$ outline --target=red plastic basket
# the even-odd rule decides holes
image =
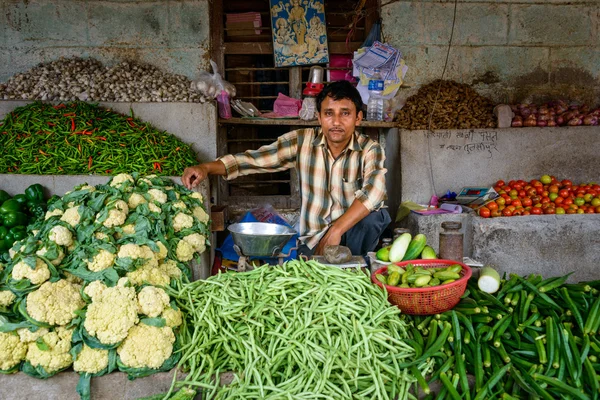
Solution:
[[[414,315],[428,315],[440,313],[450,310],[459,302],[466,289],[468,281],[472,274],[471,268],[463,263],[451,260],[433,259],[435,260],[414,260],[396,263],[394,264],[403,267],[409,264],[426,268],[441,268],[456,264],[458,264],[462,266],[461,277],[454,282],[444,285],[422,288],[401,288],[393,286],[385,285],[388,292],[388,300],[393,304],[399,307],[403,313]],[[383,284],[376,279],[376,274],[382,274],[387,272],[387,265],[375,271],[371,278],[374,283],[383,288]]]

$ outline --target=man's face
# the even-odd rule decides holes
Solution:
[[[355,104],[351,100],[347,99],[334,100],[332,97],[328,96],[321,102],[321,109],[318,114],[318,118],[328,144],[335,144],[344,145],[349,142],[355,130],[362,120],[362,110],[357,112]]]

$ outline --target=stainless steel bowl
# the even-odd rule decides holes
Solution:
[[[252,222],[244,222],[230,225],[228,228],[232,236],[235,245],[239,247],[244,256],[256,256],[269,257],[278,256],[285,245],[296,233],[294,230],[286,226],[272,223]]]

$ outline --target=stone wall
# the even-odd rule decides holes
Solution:
[[[545,174],[554,175],[561,179],[570,179],[575,183],[600,181],[600,155],[597,144],[600,137],[600,127],[596,126],[578,127],[483,129],[474,130],[400,131],[400,156],[402,175],[400,180],[392,175],[390,179],[397,179],[396,185],[402,188],[402,201],[409,200],[427,204],[434,192],[440,197],[448,190],[458,192],[462,187],[471,186],[491,187],[498,179],[510,180],[515,179],[537,179]]]
[[[488,95],[497,102],[539,101],[560,97],[596,104],[600,102],[600,2],[596,0],[458,0],[453,38],[445,78],[474,85],[481,94]],[[383,33],[387,42],[401,50],[409,68],[405,79],[409,85],[421,86],[441,77],[449,42],[454,12],[454,0],[400,0],[383,2],[382,11]]]
[[[23,72],[42,62],[52,61],[62,56],[93,57],[110,66],[122,60],[136,60],[154,65],[168,72],[184,75],[191,79],[199,72],[208,68],[209,38],[208,0],[150,0],[142,1],[112,0],[108,1],[100,0],[89,1],[83,0],[56,1],[42,0],[12,0],[0,2],[0,82],[4,82],[15,73]]]

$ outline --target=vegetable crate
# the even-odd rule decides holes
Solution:
[[[454,282],[448,284],[422,288],[403,288],[387,285],[385,287],[388,293],[388,300],[393,304],[399,307],[403,313],[414,315],[429,315],[441,313],[452,309],[460,300],[466,289],[468,281],[472,274],[471,267],[457,261],[438,259],[431,260],[413,260],[395,263],[400,267],[404,267],[410,264],[416,267],[420,266],[424,268],[443,268],[451,265],[458,264],[462,266],[461,277]],[[387,265],[377,270],[371,277],[372,281],[379,286],[383,288],[383,284],[376,279],[376,274],[383,274],[387,272]]]

